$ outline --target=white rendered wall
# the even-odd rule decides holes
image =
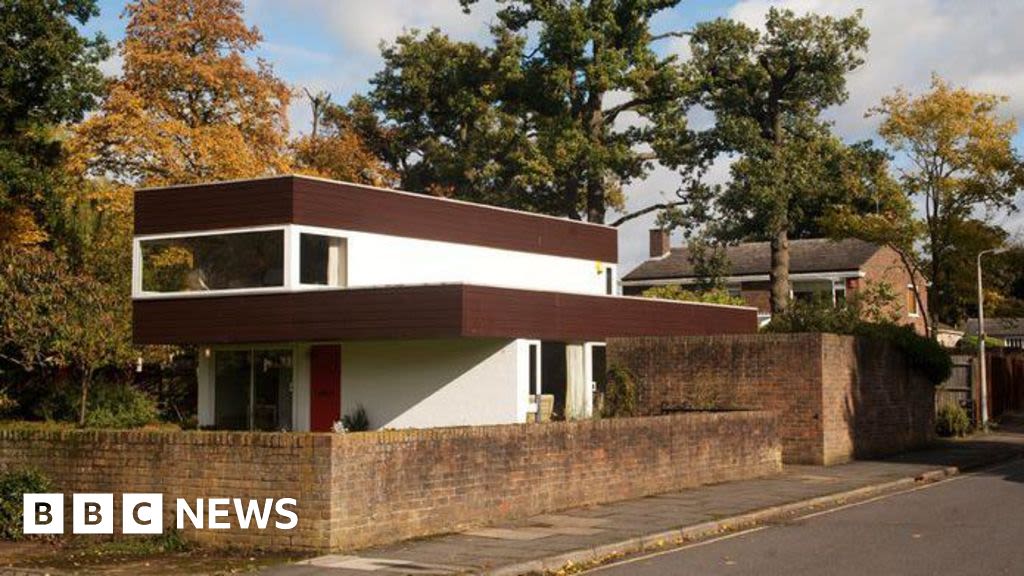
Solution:
[[[462,339],[454,340],[347,342],[342,344],[342,414],[350,414],[361,404],[366,411],[372,428],[422,428],[444,426],[499,424],[525,421],[526,383],[521,383],[518,341]]]
[[[198,297],[231,294],[269,293],[304,290],[332,289],[326,286],[301,285],[299,281],[299,234],[306,233],[327,235],[346,239],[347,287],[364,287],[453,283],[479,284],[512,288],[587,294],[606,294],[606,271],[611,270],[613,294],[619,293],[616,263],[612,263],[463,244],[299,225],[279,225],[139,236],[134,237],[132,292],[134,298]],[[148,240],[201,235],[236,233],[257,230],[282,230],[285,235],[284,282],[282,287],[245,288],[210,291],[157,293],[142,291],[141,243]]]
[[[349,414],[362,404],[373,428],[420,428],[446,426],[521,423],[532,419],[534,407],[529,386],[529,344],[541,345],[537,340],[458,339],[442,340],[342,342],[341,414]],[[293,350],[293,431],[308,431],[310,410],[309,373],[309,344],[272,344],[264,347]],[[213,426],[215,405],[213,357],[217,350],[240,348],[227,346],[212,348],[210,356],[205,355],[207,348],[200,348],[198,366],[198,419],[201,426]],[[573,344],[567,347],[567,369],[584,379],[578,391],[585,409],[581,417],[589,417],[592,411],[593,392],[589,358],[593,346],[602,344],[590,342],[585,345]],[[539,356],[536,367],[538,383],[542,372]]]
[[[468,283],[514,288],[592,294],[606,294],[605,270],[611,267],[613,278],[613,291],[617,291],[617,277],[614,263],[476,246],[369,233],[295,226],[297,232],[335,234],[347,238],[348,287],[449,283]]]

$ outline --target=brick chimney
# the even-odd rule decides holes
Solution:
[[[670,231],[659,228],[649,230],[649,235],[650,243],[649,245],[651,258],[656,258],[664,256],[670,252]]]

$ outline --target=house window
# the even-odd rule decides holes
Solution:
[[[142,291],[155,293],[190,292],[277,287],[284,286],[284,230],[279,230],[203,235],[147,240],[140,241],[142,269]]]
[[[234,430],[246,430],[250,429],[249,414],[252,370],[251,351],[218,351],[215,355],[214,384],[214,426],[219,429]]]
[[[343,238],[314,234],[301,233],[300,238],[300,283],[307,285],[317,285],[339,287],[347,286],[347,241]]]
[[[217,429],[238,430],[260,430],[269,431],[288,430],[292,428],[292,352],[288,350],[251,350],[217,350],[214,361],[214,424]]]
[[[906,298],[906,307],[909,316],[918,316],[919,314],[918,302],[916,296],[916,292],[911,284],[907,287]]]
[[[832,282],[827,280],[812,280],[810,281],[797,281],[792,284],[793,299],[797,301],[806,302],[813,302],[817,301],[832,302]]]
[[[610,267],[606,267],[604,273],[605,271],[605,285],[606,295],[615,295],[615,290],[613,272]]]

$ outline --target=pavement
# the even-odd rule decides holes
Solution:
[[[901,493],[784,523],[758,528],[700,544],[637,558],[586,572],[598,576],[669,576],[673,575],[786,576],[892,574],[908,576],[944,574],[1021,574],[1024,569],[1024,514],[1024,460],[1019,459],[973,474],[960,476]]]
[[[836,466],[787,466],[782,475],[695,488],[643,498],[540,515],[517,522],[492,525],[456,533],[363,550],[356,553],[329,555],[264,570],[261,574],[272,576],[367,576],[371,574],[477,574],[510,575],[555,571],[568,567],[579,569],[654,550],[662,550],[748,528],[789,521],[797,516],[910,489],[996,463],[1024,457],[1024,421],[1015,421],[998,433],[978,435],[966,440],[942,442],[933,448],[878,461],[858,461]],[[623,575],[636,567],[627,566]]]

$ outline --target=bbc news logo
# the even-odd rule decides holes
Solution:
[[[199,498],[193,503],[179,497],[175,504],[176,528],[180,530],[189,526],[198,529],[229,529],[233,527],[229,520],[233,515],[239,529],[266,529],[271,525],[280,530],[291,530],[297,526],[298,516],[294,509],[298,502],[293,498],[246,500],[238,498]],[[72,495],[72,534],[113,534],[115,514],[114,495],[109,493],[81,493]],[[120,507],[122,534],[161,534],[164,528],[163,517],[163,493],[123,493]],[[37,493],[23,495],[23,534],[64,534],[64,493]]]

